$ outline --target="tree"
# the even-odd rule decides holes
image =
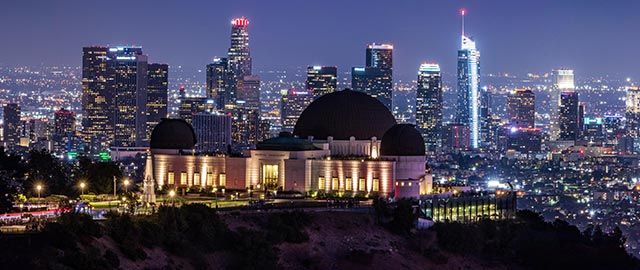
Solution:
[[[73,194],[74,190],[70,189],[71,183],[68,176],[69,168],[46,150],[33,150],[29,152],[27,166],[28,186],[30,194],[36,194],[35,186],[39,184],[44,185],[47,193],[54,194],[70,195]]]
[[[107,193],[111,193],[113,190],[113,181],[114,177],[120,179],[122,176],[122,172],[120,168],[116,163],[111,161],[107,162],[95,162],[85,157],[80,158],[74,174],[76,182],[85,181],[87,182],[90,190],[94,192],[102,194]]]

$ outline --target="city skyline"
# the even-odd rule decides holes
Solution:
[[[478,43],[478,49],[483,51],[483,74],[543,72],[562,67],[572,68],[581,76],[600,74],[634,77],[638,75],[633,69],[633,55],[630,59],[624,52],[632,50],[633,38],[621,30],[639,20],[632,16],[633,7],[639,4],[629,1],[611,7],[594,1],[571,2],[513,3],[502,1],[481,4],[461,1],[443,3],[427,2],[409,2],[389,4],[395,8],[387,14],[377,5],[365,5],[361,2],[339,3],[332,11],[332,20],[319,19],[314,11],[322,8],[318,4],[289,2],[267,3],[248,1],[237,3],[197,3],[188,7],[177,4],[164,3],[150,7],[147,2],[127,5],[130,10],[149,10],[151,15],[140,15],[141,20],[146,16],[176,18],[151,24],[142,20],[136,24],[136,31],[123,31],[124,23],[100,17],[123,9],[102,6],[100,14],[91,13],[91,23],[83,24],[74,23],[86,19],[93,4],[77,5],[72,1],[41,4],[38,9],[27,8],[24,3],[12,3],[0,12],[1,30],[7,36],[5,48],[0,54],[0,65],[59,65],[78,66],[79,47],[101,44],[116,45],[141,45],[152,58],[161,62],[194,70],[202,70],[216,56],[223,56],[227,48],[230,20],[235,17],[246,16],[251,22],[253,63],[258,71],[317,65],[338,66],[339,75],[362,63],[362,47],[372,42],[394,44],[394,77],[401,80],[412,80],[420,64],[427,61],[440,63],[445,77],[455,73],[455,46],[460,30],[458,10],[464,7],[467,11],[467,28]],[[35,35],[50,40],[45,51],[25,41]],[[600,31],[597,39],[590,33],[598,29],[614,29],[609,31]],[[316,42],[318,34],[330,38],[320,41]],[[214,9],[214,16],[203,14]],[[304,22],[304,28],[293,22]],[[384,20],[375,20],[380,16],[386,16]],[[617,44],[615,48],[609,48],[609,44]],[[353,26],[359,27],[354,35]],[[296,38],[289,37],[294,32]]]

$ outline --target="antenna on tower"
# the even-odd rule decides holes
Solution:
[[[466,35],[465,34],[465,32],[464,29],[465,31],[464,25],[465,27],[464,19],[466,11],[464,8],[460,10],[462,24],[461,29],[462,27],[462,36]]]

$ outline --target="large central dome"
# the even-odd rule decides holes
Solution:
[[[337,140],[347,140],[352,136],[359,140],[368,140],[374,137],[381,139],[384,133],[391,127],[396,124],[395,118],[385,105],[376,99],[362,92],[345,89],[346,90],[330,93],[322,96],[310,104],[301,114],[295,126],[293,134],[301,138],[306,138],[312,135],[314,139],[319,139],[323,140],[330,136]]]

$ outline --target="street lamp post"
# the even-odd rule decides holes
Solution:
[[[82,182],[80,183],[81,195],[84,195],[84,190],[86,186],[86,183],[84,182]]]
[[[42,185],[38,184],[36,187],[37,195],[38,193],[38,198],[40,198],[41,191],[42,189]]]
[[[172,206],[175,206],[175,203],[174,198],[176,194],[174,190],[170,190],[172,191],[169,191],[169,196],[171,200],[172,204]]]
[[[125,195],[128,191],[128,186],[130,183],[128,179],[125,179],[123,182],[125,189]]]

